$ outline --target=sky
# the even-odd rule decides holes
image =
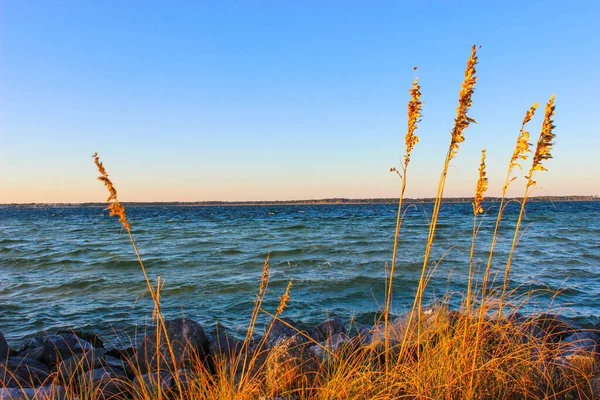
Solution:
[[[600,131],[598,121],[600,82],[600,2],[527,1],[480,2],[440,1],[416,2],[392,1],[101,1],[4,0],[0,4],[0,203],[55,202],[100,202],[106,199],[106,190],[98,180],[91,155],[98,151],[123,201],[289,200],[339,197],[354,198],[397,197],[401,180],[388,169],[400,165],[404,150],[408,93],[417,65],[423,100],[423,117],[416,133],[421,138],[413,152],[407,176],[407,197],[434,197],[449,142],[465,65],[473,44],[481,45],[471,116],[479,123],[466,129],[465,140],[449,169],[445,196],[473,196],[481,150],[486,147],[490,197],[499,195],[524,113],[535,101],[543,104],[556,93],[556,143],[545,172],[537,173],[537,195],[600,195]],[[525,184],[520,172],[508,195],[522,196]],[[533,140],[538,136],[543,114],[540,110],[529,126]]]

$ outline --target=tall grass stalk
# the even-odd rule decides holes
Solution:
[[[468,318],[470,316],[471,298],[472,294],[473,270],[473,262],[475,247],[475,240],[478,232],[477,225],[477,216],[483,212],[482,203],[484,199],[484,195],[488,185],[488,180],[486,176],[486,166],[485,162],[486,154],[486,149],[482,150],[481,160],[479,168],[479,176],[476,187],[474,200],[472,204],[473,208],[473,224],[471,245],[469,257],[469,271],[467,292],[466,299],[465,313]]]
[[[509,186],[516,178],[511,175],[515,168],[523,169],[519,160],[527,160],[530,152],[530,146],[529,142],[530,134],[525,128],[527,123],[531,121],[540,103],[534,103],[527,112],[523,120],[512,156],[509,163],[508,170],[502,190],[499,206],[487,263],[482,282],[481,291],[481,298],[480,319],[483,318],[485,311],[485,299],[491,268],[496,243],[500,224],[504,211],[506,194]]]
[[[472,103],[472,96],[474,91],[474,87],[477,80],[475,67],[477,63],[477,47],[474,45],[466,65],[464,80],[462,84],[459,96],[459,101],[454,122],[454,126],[451,132],[451,140],[439,181],[429,228],[429,232],[426,247],[421,274],[407,325],[407,333],[403,338],[400,352],[402,356],[406,348],[407,341],[415,316],[415,311],[417,314],[417,321],[421,321],[422,307],[422,298],[425,287],[425,281],[430,254],[434,238],[439,212],[444,190],[447,173],[450,162],[456,155],[458,151],[460,143],[464,142],[464,131],[470,124],[476,121],[467,115]]]
[[[553,131],[555,127],[552,119],[555,111],[555,104],[554,106],[555,95],[552,95],[545,108],[545,113],[541,131],[537,143],[530,170],[526,178],[527,182],[513,238],[510,251],[505,270],[503,285],[498,311],[498,318],[502,318],[503,307],[505,299],[509,275],[515,248],[519,237],[519,232],[523,217],[526,203],[531,189],[536,186],[536,181],[533,180],[533,176],[536,171],[547,171],[543,165],[543,161],[552,158],[551,153],[552,146],[554,145],[553,139],[556,137]]]
[[[475,374],[475,367],[479,353],[480,340],[482,333],[482,329],[487,308],[486,297],[487,286],[490,274],[492,261],[496,243],[499,228],[503,213],[506,194],[509,186],[516,178],[511,175],[515,168],[523,169],[519,160],[527,160],[530,151],[529,136],[529,132],[525,130],[525,126],[531,120],[534,115],[539,103],[534,103],[526,113],[521,126],[514,150],[509,163],[508,170],[501,193],[501,197],[488,258],[481,285],[481,300],[479,306],[479,310],[478,321],[476,325],[476,334],[474,342],[473,354],[468,388],[470,396],[473,390]]]
[[[390,366],[388,358],[389,350],[389,311],[391,306],[391,302],[393,287],[393,280],[395,272],[399,235],[402,222],[402,208],[407,179],[407,170],[412,150],[417,143],[419,139],[415,132],[420,121],[421,111],[422,107],[420,87],[418,83],[418,78],[414,77],[412,87],[409,91],[411,98],[407,105],[408,113],[408,128],[405,137],[405,153],[402,166],[402,174],[400,174],[401,182],[401,188],[399,198],[392,259],[383,314],[384,318],[386,369]],[[395,172],[395,167],[390,170]]]
[[[172,345],[168,339],[168,335],[164,319],[160,310],[160,277],[156,291],[151,283],[136,243],[131,231],[131,226],[127,218],[125,209],[118,199],[118,193],[96,151],[93,155],[94,162],[100,174],[98,180],[102,181],[109,192],[109,196],[106,201],[108,204],[109,216],[118,216],[123,228],[126,230],[135,253],[148,288],[150,295],[154,305],[153,315],[156,320],[156,326],[157,332],[161,331],[164,335],[169,354],[174,365],[177,365],[175,354]],[[175,368],[175,380],[179,394],[183,397],[183,391],[179,377],[178,368]],[[160,355],[161,339],[157,333],[157,341],[156,346],[157,356],[157,360],[161,359]],[[162,390],[159,385],[158,393],[160,397]]]

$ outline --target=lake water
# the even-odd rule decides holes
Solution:
[[[385,266],[391,259],[397,206],[378,204],[356,205],[231,206],[215,207],[155,206],[132,206],[127,209],[133,232],[149,274],[155,282],[157,275],[167,279],[162,294],[162,309],[168,316],[185,315],[207,325],[219,322],[233,329],[240,329],[247,324],[259,284],[264,257],[270,252],[272,273],[265,309],[274,311],[289,279],[294,278],[289,305],[284,314],[310,325],[332,314],[371,323],[384,299]],[[105,334],[149,321],[152,309],[144,280],[128,237],[116,218],[112,218],[100,207],[0,207],[0,328],[12,343],[36,332],[67,326],[88,328]],[[600,202],[530,202],[527,207],[524,235],[515,252],[510,284],[520,294],[534,289],[540,293],[525,306],[526,310],[552,307],[584,324],[600,322]],[[464,290],[468,273],[468,256],[471,243],[472,207],[468,204],[443,204],[431,259],[440,262],[426,293],[427,301]],[[428,230],[427,216],[431,214],[432,204],[417,204],[407,212],[401,232],[393,297],[394,311],[400,313],[410,306],[420,274]],[[506,211],[497,246],[493,272],[503,271],[518,213],[518,204],[511,204]],[[488,212],[476,241],[475,265],[478,269],[486,264],[497,207],[488,203]]]

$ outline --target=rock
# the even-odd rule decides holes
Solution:
[[[160,369],[167,367],[172,370],[176,368],[179,369],[196,361],[209,364],[210,360],[208,359],[209,349],[209,341],[201,325],[194,321],[186,319],[177,319],[173,320],[165,321],[166,329],[171,347],[174,354],[173,360],[164,335],[160,336],[159,352],[160,356]],[[157,370],[156,350],[157,340],[155,332],[145,335],[142,341],[136,352],[136,357],[135,361],[141,372]]]
[[[2,331],[0,329],[0,362],[1,362],[8,358],[10,350],[10,348],[8,344]]]
[[[582,329],[581,327],[564,316],[548,313],[543,313],[531,319],[532,331],[532,335],[538,338],[554,342],[558,342],[573,333]]]
[[[19,351],[19,355],[25,357],[35,359],[50,366],[54,365],[64,359],[85,351],[93,350],[94,348],[90,343],[78,337],[72,333],[61,333],[61,334],[37,336],[25,340],[21,346]]]
[[[33,359],[37,361],[42,360],[42,359],[44,355],[45,348],[42,346],[38,347],[34,347],[18,353],[18,357],[29,358]]]
[[[101,368],[97,368],[87,372],[83,377],[84,380],[83,387],[92,387],[96,394],[95,398],[102,400],[113,399],[111,400],[127,398],[131,397],[132,388],[130,382],[125,376],[124,371],[117,369],[103,367]]]
[[[314,339],[320,342],[325,340],[336,334],[346,334],[347,332],[346,328],[341,319],[336,317],[337,318],[332,318],[322,322],[313,328],[314,335],[315,335]]]
[[[56,385],[50,385],[33,388],[0,388],[0,400],[66,400],[68,397],[64,388],[64,387]]]
[[[133,384],[137,395],[139,395],[144,398],[151,397],[158,392],[159,388],[162,392],[166,392],[170,390],[174,382],[173,377],[170,372],[164,371],[156,372],[143,375],[134,379]]]
[[[95,349],[92,351],[88,351],[84,353],[73,356],[66,359],[57,364],[57,372],[62,379],[66,380],[73,375],[95,369],[102,366],[102,361],[106,353],[105,349]]]
[[[342,333],[337,333],[332,336],[318,345],[313,345],[309,348],[321,362],[325,363],[329,362],[332,357],[332,354],[338,354],[345,348],[351,347],[351,340],[346,334]]]
[[[61,329],[56,331],[56,334],[60,335],[63,334],[73,334],[87,342],[88,342],[95,348],[104,348],[104,343],[95,333],[89,332],[82,330],[71,329],[65,328],[67,329]]]
[[[132,365],[130,361],[119,358],[109,356],[105,354],[105,356],[99,359],[100,366],[124,371],[127,377],[133,379],[135,375],[135,372]]]
[[[593,354],[598,353],[598,348],[600,341],[600,337],[596,333],[588,331],[579,331],[570,335],[563,339],[562,344],[571,349],[577,351],[581,351]]]
[[[109,356],[126,360],[135,358],[136,350],[134,347],[127,347],[120,349],[122,348],[120,348],[115,347],[108,351],[107,351],[106,355]]]
[[[296,379],[300,376],[310,379],[313,379],[319,367],[314,357],[307,347],[307,343],[305,339],[299,335],[295,335],[291,337],[281,336],[268,351],[265,363],[265,370],[266,374],[265,378],[267,387],[276,392],[283,391],[290,391],[297,389],[297,385],[306,384],[300,379]]]
[[[560,344],[558,350],[559,354],[555,357],[555,362],[558,366],[567,368],[573,370],[594,370],[595,362],[595,357],[598,352],[598,345],[600,338],[595,333],[587,331],[578,331],[565,338]]]
[[[269,330],[269,325],[266,326],[266,334],[268,330],[267,343],[270,348],[281,338],[292,338],[297,334],[296,325],[292,319],[285,317],[277,319],[272,320],[270,324],[272,324],[270,331]]]
[[[227,357],[232,358],[240,352],[243,346],[243,340],[240,340],[226,333],[221,332],[214,338],[209,341],[209,348],[210,354],[214,355],[214,356],[218,355]]]
[[[0,364],[0,382],[3,382],[4,386],[9,388],[14,387],[33,387],[43,385],[48,379],[51,371],[43,364],[33,359],[17,357],[8,357],[6,361]]]

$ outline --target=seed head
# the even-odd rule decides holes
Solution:
[[[553,119],[555,108],[554,101],[556,95],[552,95],[545,108],[545,114],[540,135],[537,142],[536,149],[533,158],[531,169],[528,176],[526,178],[528,181],[527,186],[535,186],[536,182],[532,180],[533,173],[536,171],[546,171],[547,169],[543,166],[542,162],[552,158],[551,151],[552,147],[554,144],[553,139],[556,137],[553,131],[555,127]]]
[[[286,287],[284,295],[279,297],[280,301],[279,305],[276,311],[276,315],[280,315],[283,311],[285,308],[290,297],[290,290],[293,280],[293,279],[288,282],[288,283]]]
[[[462,84],[459,96],[459,103],[457,110],[454,126],[451,133],[452,136],[450,148],[450,155],[449,159],[451,159],[457,154],[459,146],[464,140],[464,130],[472,123],[477,123],[474,119],[468,116],[467,114],[472,104],[472,95],[474,92],[474,87],[477,80],[475,66],[477,63],[476,48],[475,44],[472,48],[472,52],[466,66],[465,73],[465,78]]]
[[[126,216],[125,209],[118,200],[117,191],[109,177],[107,172],[99,158],[98,152],[93,154],[94,161],[100,173],[99,180],[102,181],[107,188],[109,192],[109,196],[106,201],[109,203],[107,210],[109,210],[109,216],[118,216],[121,223],[125,229],[129,232],[131,228]]]
[[[407,133],[405,137],[406,151],[404,158],[405,169],[410,161],[410,154],[416,144],[418,143],[419,139],[415,132],[417,128],[417,125],[420,121],[422,103],[420,100],[421,93],[417,78],[415,76],[412,87],[409,91],[411,98],[408,104],[408,126]]]
[[[481,161],[479,169],[479,178],[477,182],[476,188],[475,199],[474,197],[473,207],[475,215],[482,213],[484,211],[481,205],[484,199],[484,195],[488,187],[488,180],[486,176],[486,166],[485,161],[486,155],[486,151],[484,148],[482,151]]]

